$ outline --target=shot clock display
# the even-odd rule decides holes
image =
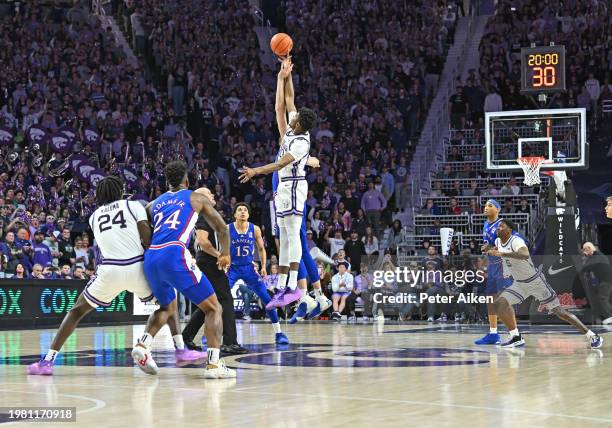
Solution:
[[[559,45],[555,46],[549,46],[525,48],[521,48],[521,92],[536,93],[558,92],[565,90],[565,50],[564,46]]]

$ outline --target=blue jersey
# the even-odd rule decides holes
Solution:
[[[493,223],[489,223],[489,221],[485,219],[483,230],[483,241],[485,245],[495,246],[495,242],[497,238],[497,230],[501,219],[497,218]],[[492,278],[503,278],[503,268],[502,261],[500,257],[491,256],[487,256],[488,260],[488,276]]]
[[[230,237],[230,244],[231,266],[252,265],[255,242],[254,225],[249,222],[246,233],[242,234],[238,232],[234,223],[229,224]]]
[[[154,228],[152,238],[152,245],[160,245],[165,243],[178,241],[188,246],[198,217],[197,213],[193,209],[191,205],[190,198],[192,191],[187,189],[183,189],[176,192],[166,192],[155,200],[151,206]]]
[[[279,181],[278,176],[278,171],[274,171],[272,177],[272,190],[274,194],[277,192],[278,185]],[[278,160],[280,156],[280,149],[276,156],[275,161],[275,162],[278,161]]]

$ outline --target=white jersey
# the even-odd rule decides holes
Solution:
[[[533,263],[530,256],[527,260],[521,260],[512,258],[502,257],[504,277],[513,277],[515,281],[524,281],[530,279],[539,274]],[[495,245],[500,253],[506,253],[517,252],[519,248],[527,247],[526,243],[520,236],[512,235],[506,243],[502,243],[500,238],[495,239]]]
[[[305,134],[294,135],[292,127],[289,127],[283,139],[279,154],[279,159],[289,152],[295,159],[292,163],[284,167],[278,171],[279,182],[285,181],[298,178],[305,178],[305,168],[309,156],[310,146],[310,135],[307,131]]]
[[[147,214],[141,203],[134,201],[119,200],[112,203],[101,206],[90,216],[89,223],[105,263],[116,264],[128,264],[143,259],[144,251],[137,226],[138,221],[147,221]]]

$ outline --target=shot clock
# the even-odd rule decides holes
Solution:
[[[565,48],[561,45],[549,46],[521,48],[521,92],[526,93],[537,93],[558,92],[566,90],[565,81]]]

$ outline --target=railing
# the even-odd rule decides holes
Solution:
[[[419,193],[415,190],[430,186],[428,180],[431,172],[436,170],[438,163],[444,160],[444,149],[443,138],[448,131],[449,117],[448,102],[455,90],[456,79],[463,65],[460,60],[465,56],[470,46],[470,41],[474,28],[474,16],[468,16],[467,21],[466,39],[457,57],[453,58],[454,64],[447,63],[443,72],[444,79],[440,84],[434,101],[428,115],[428,119],[422,132],[420,140],[411,164],[411,174],[410,181],[412,198],[411,203],[413,211]]]
[[[441,196],[437,197],[422,197],[422,203],[421,207],[424,207],[428,199],[433,199],[434,205],[440,208],[448,208],[450,205],[450,200],[454,198],[459,206],[463,208],[469,206],[470,200],[475,200],[478,207],[483,207],[486,202],[490,197],[488,196],[459,196],[455,197],[447,196]],[[525,195],[501,195],[495,198],[497,198],[501,204],[508,199],[512,200],[513,207],[519,205],[522,199],[526,199],[530,207],[538,207],[540,200],[539,194],[527,194]]]
[[[452,179],[432,179],[432,184],[439,182],[441,183],[441,189],[451,189],[455,181],[459,181],[461,188],[469,188],[471,182],[475,181],[478,185],[477,188],[481,190],[486,188],[488,182],[492,182],[496,187],[500,187],[507,183],[510,177],[489,177],[487,178],[472,178],[466,179],[462,178]],[[551,177],[545,176],[541,178],[541,187],[548,187]],[[531,189],[531,187],[518,184],[523,193],[526,189]]]

